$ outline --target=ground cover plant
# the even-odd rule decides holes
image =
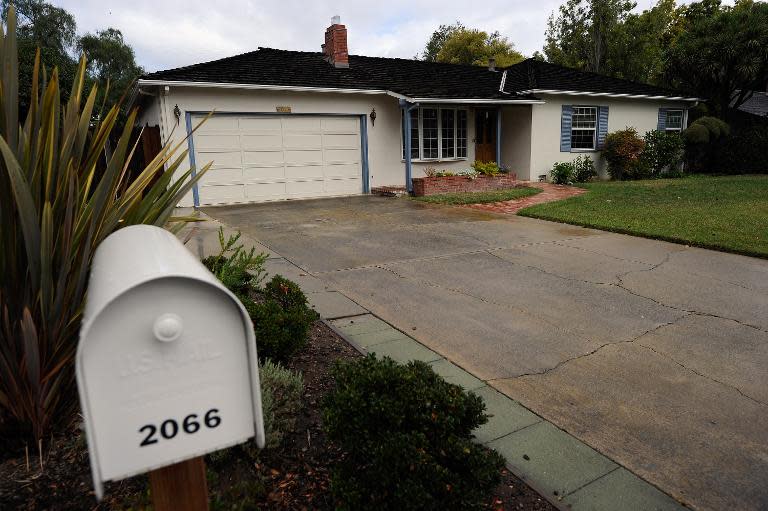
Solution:
[[[481,192],[462,192],[415,197],[412,199],[422,202],[437,204],[442,204],[457,205],[487,203],[519,199],[540,193],[541,189],[529,187],[518,187],[510,189]]]
[[[711,177],[699,176],[670,180],[665,179],[628,182],[595,182],[582,185],[589,193],[561,201],[532,206],[519,211],[520,215],[591,227],[768,258],[768,176],[731,176]]]

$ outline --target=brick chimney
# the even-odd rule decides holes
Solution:
[[[347,31],[345,25],[340,24],[340,16],[334,16],[331,20],[331,25],[326,29],[325,36],[325,42],[321,47],[327,61],[337,68],[349,68],[347,40]]]

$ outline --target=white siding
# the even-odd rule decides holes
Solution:
[[[510,167],[512,171],[516,173],[519,179],[529,179],[531,155],[531,135],[532,105],[519,105],[521,106],[503,107],[502,112],[502,146],[501,157],[502,163]]]
[[[555,162],[572,161],[580,155],[587,154],[594,160],[601,177],[607,177],[604,163],[598,151],[560,152],[560,134],[562,104],[592,106],[609,106],[608,133],[628,127],[636,128],[641,137],[650,130],[655,130],[657,126],[659,108],[684,108],[688,105],[667,101],[659,101],[643,99],[624,99],[581,96],[553,95],[541,95],[546,104],[533,105],[533,118],[532,123],[530,179],[535,180],[539,174],[548,174]]]

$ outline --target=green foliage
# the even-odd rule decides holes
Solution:
[[[764,90],[768,73],[768,3],[745,1],[738,2],[733,6],[721,6],[719,2],[699,2],[684,8],[680,31],[666,55],[666,71],[674,86],[694,92],[697,96],[710,99],[719,118],[727,116],[729,107],[736,108],[749,98],[753,90]]]
[[[572,184],[574,173],[574,165],[570,162],[556,162],[554,165],[550,173],[551,182],[555,184]]]
[[[286,435],[294,430],[299,412],[302,404],[301,399],[303,391],[303,378],[300,372],[293,371],[269,360],[267,360],[260,364],[259,372],[262,396],[262,405],[265,429],[266,443],[266,448],[276,448],[280,447]],[[250,442],[243,448],[255,459],[257,455],[257,450],[254,442]]]
[[[496,176],[501,172],[499,167],[496,162],[491,161],[491,162],[474,161],[471,166],[475,171],[481,174],[488,176]]]
[[[105,165],[105,144],[114,127],[120,106],[114,105],[101,115],[95,115],[94,106],[98,88],[94,86],[83,103],[86,61],[80,61],[68,100],[62,104],[58,71],[54,70],[43,83],[39,58],[34,62],[26,120],[19,119],[20,104],[15,11],[7,10],[7,32],[0,31],[0,94],[0,156],[0,406],[5,415],[29,431],[37,440],[45,437],[56,421],[68,421],[77,405],[73,366],[89,268],[95,249],[107,235],[124,226],[145,223],[159,226],[192,219],[171,217],[177,203],[207,171],[208,167],[199,170],[195,178],[190,178],[191,171],[178,172],[186,153],[177,154],[178,147],[167,146],[130,182],[124,172],[133,154],[129,141],[136,113],[132,111]]]
[[[704,124],[698,123],[693,123],[681,133],[682,139],[687,146],[694,146],[708,144],[710,141],[710,130]]]
[[[494,58],[498,67],[505,67],[522,61],[525,57],[514,49],[514,44],[497,32],[489,33],[474,29],[467,29],[462,27],[453,29],[442,43],[442,45],[435,58],[436,62],[483,66],[487,66],[490,58]]]
[[[679,167],[683,160],[684,150],[684,143],[681,135],[677,132],[658,131],[654,130],[646,133],[644,137],[645,147],[641,156],[650,170],[652,176],[658,177],[661,173],[665,171],[674,173],[678,171]]]
[[[579,155],[573,162],[573,182],[586,182],[590,181],[598,175],[595,169],[594,163],[589,155]]]
[[[698,172],[716,168],[715,162],[717,162],[726,138],[730,135],[730,128],[728,124],[716,117],[706,116],[698,119],[681,133],[685,146],[685,157],[691,171]],[[715,172],[718,170],[709,170],[709,172]]]
[[[677,179],[622,182],[595,182],[584,185],[588,193],[565,200],[536,205],[522,210],[520,215],[573,224],[640,236],[768,258],[768,176],[733,176],[717,177],[697,176]]]
[[[768,126],[755,125],[734,131],[732,135],[719,144],[713,160],[707,168],[700,170],[711,172],[737,174],[743,173],[768,174]]]
[[[273,278],[255,300],[249,299],[243,302],[254,324],[258,350],[258,355],[261,360],[268,358],[275,361],[284,362],[288,361],[292,355],[306,344],[311,325],[318,317],[317,313],[308,306],[306,297],[296,284],[278,275]]]
[[[336,386],[323,403],[324,424],[330,439],[346,451],[346,456],[333,468],[332,489],[339,509],[432,510],[475,509],[498,483],[503,460],[497,453],[485,449],[471,441],[473,430],[487,421],[482,400],[477,396],[443,380],[425,363],[416,360],[402,366],[387,358],[379,360],[372,354],[363,359],[338,363],[333,370]]]
[[[640,158],[646,144],[634,128],[628,128],[607,134],[604,148],[602,154],[608,165],[608,172],[612,179],[639,179],[647,176],[648,172],[647,164]]]
[[[247,252],[242,244],[237,244],[241,236],[240,232],[231,235],[225,239],[223,227],[220,227],[218,233],[220,251],[217,255],[204,258],[202,262],[223,284],[239,298],[248,297],[250,289],[259,288],[266,275],[266,271],[263,266],[268,254],[262,253],[256,255],[253,247]]]
[[[440,25],[438,29],[433,33],[426,45],[424,50],[420,56],[421,60],[429,62],[436,62],[438,54],[448,38],[456,32],[465,29],[464,25],[461,22],[457,21],[453,24],[449,25]]]

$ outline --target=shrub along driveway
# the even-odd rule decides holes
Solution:
[[[682,501],[698,509],[759,509],[768,507],[768,428],[768,261],[520,217],[498,215],[466,208],[430,205],[402,199],[359,197],[206,209],[206,213],[251,236],[416,339]]]

